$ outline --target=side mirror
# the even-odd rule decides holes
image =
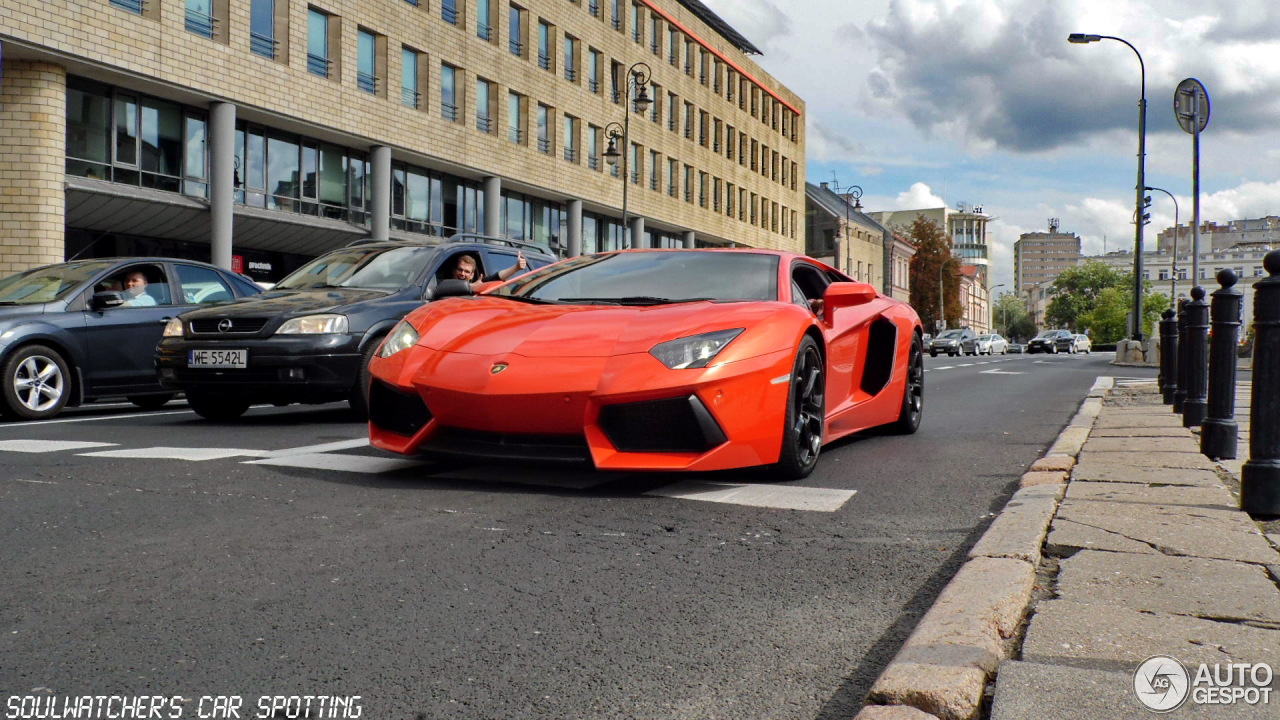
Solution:
[[[117,291],[101,291],[93,294],[90,300],[90,307],[95,310],[99,311],[124,305],[125,301],[124,293]]]
[[[433,300],[447,297],[470,296],[475,294],[470,283],[464,280],[454,279],[446,279],[438,282],[431,297]]]
[[[866,283],[854,282],[834,282],[829,285],[823,295],[823,320],[829,324],[833,322],[835,309],[856,306],[871,302],[877,298],[878,294],[874,286]]]

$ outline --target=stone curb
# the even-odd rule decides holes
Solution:
[[[1098,378],[1072,420],[1042,457],[1034,462],[1021,479],[1019,488],[969,553],[968,558],[873,685],[856,720],[973,720],[979,716],[984,694],[1000,663],[1010,658],[1010,643],[1030,604],[1044,540],[1066,489],[1067,479],[1101,409],[1103,400],[1114,387],[1114,378]]]

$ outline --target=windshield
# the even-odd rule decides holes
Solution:
[[[1037,337],[1039,339],[1049,339],[1056,338],[1058,331],[1054,330],[1048,330],[1040,333]]]
[[[607,253],[579,257],[537,270],[493,291],[494,295],[555,302],[573,302],[587,304],[657,304],[698,300],[777,300],[778,256],[766,254],[705,250]]]
[[[412,283],[420,274],[433,255],[435,247],[356,247],[339,250],[322,256],[293,272],[276,285],[274,289],[299,289],[333,287],[343,287],[398,290]]]
[[[88,262],[67,263],[36,268],[25,271],[0,279],[0,304],[9,305],[38,304],[60,299],[66,294],[100,272],[114,264],[110,261],[86,261]]]
[[[961,338],[963,334],[963,330],[949,330],[942,333],[937,337],[940,339],[956,339]]]
[[[989,335],[983,335],[976,338],[977,341],[987,342],[993,340],[993,336]]]

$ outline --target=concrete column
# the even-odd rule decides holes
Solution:
[[[567,212],[567,220],[568,224],[567,233],[567,257],[576,257],[582,254],[583,201],[577,199],[568,201]]]
[[[0,277],[41,265],[62,262],[65,256],[66,70],[60,65],[5,58],[0,73],[0,131],[5,150],[0,153]]]
[[[371,239],[376,240],[388,240],[391,215],[392,169],[391,148],[386,146],[373,146],[371,155],[372,190],[371,195],[372,206],[371,219]]]
[[[209,178],[210,222],[210,262],[225,269],[232,269],[234,215],[235,131],[237,108],[232,103],[214,102],[209,107],[209,137],[210,159]]]
[[[501,219],[502,197],[501,193],[502,183],[500,177],[485,177],[483,181],[484,196],[484,209],[485,235],[497,237],[506,237],[505,228],[500,228]]]
[[[636,248],[647,248],[649,245],[645,238],[645,221],[643,217],[638,216],[630,218],[631,247]]]
[[[684,248],[689,249],[695,248],[695,235],[694,231],[685,231],[683,234],[683,244]]]

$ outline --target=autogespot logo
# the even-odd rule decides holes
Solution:
[[[1154,712],[1163,713],[1171,712],[1181,706],[1189,696],[1190,684],[1190,676],[1186,668],[1175,658],[1163,655],[1157,655],[1144,660],[1135,671],[1133,679],[1133,687],[1138,700],[1146,707]]]

